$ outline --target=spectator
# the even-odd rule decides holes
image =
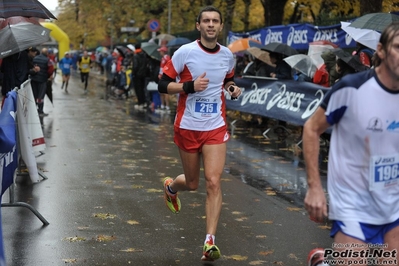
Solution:
[[[254,65],[253,69],[255,73],[255,76],[266,77],[270,77],[273,72],[275,72],[275,68],[264,62],[256,58],[254,60],[253,66]]]
[[[255,71],[254,59],[252,55],[246,55],[246,58],[244,62],[245,66],[242,72],[242,75],[253,76],[255,76],[256,72]]]
[[[130,82],[130,75],[127,73],[126,68],[124,65],[121,65],[121,69],[120,70],[117,74],[117,79],[116,77],[117,82],[117,86],[118,90],[119,90],[117,94],[118,96],[122,96],[122,94],[125,94],[127,100],[128,96],[128,90]]]
[[[296,69],[293,70],[296,72],[294,76],[294,80],[304,82],[304,81],[309,82],[313,82],[312,78],[311,78],[303,73]]]
[[[343,60],[339,58],[336,60],[336,64],[335,69],[338,74],[338,77],[336,81],[335,81],[336,83],[339,79],[348,74],[352,74],[356,72],[356,70],[349,65]]]
[[[44,116],[48,115],[43,112],[44,98],[46,94],[47,82],[49,78],[52,78],[53,70],[52,64],[48,58],[48,52],[47,48],[43,48],[40,54],[33,58],[33,64],[39,66],[40,70],[36,74],[31,76],[31,84],[33,93],[36,103],[38,110],[39,116]]]
[[[357,43],[357,48],[354,52],[353,55],[358,55],[361,63],[369,68],[372,66],[372,59],[374,52],[373,50],[369,48],[358,42]]]
[[[57,57],[53,50],[54,49],[48,49],[48,57],[49,59],[53,64],[54,69],[53,74],[53,79],[51,80],[54,80],[56,76],[58,61]]]
[[[326,87],[330,87],[329,80],[329,74],[326,68],[326,65],[324,64],[318,69],[317,69],[313,77],[313,83]]]
[[[147,73],[147,68],[148,70],[147,63],[148,61],[146,53],[141,49],[141,44],[139,43],[135,45],[135,53],[133,59],[133,78],[134,88],[137,99],[137,108],[135,105],[135,108],[142,109],[147,107],[147,105],[145,93],[145,88]]]
[[[156,81],[157,84],[158,82],[158,81],[161,77],[163,73],[163,68],[166,64],[171,58],[170,57],[167,53],[168,52],[168,48],[165,46],[161,46],[158,50],[162,57],[159,69],[159,73],[158,78]],[[168,112],[170,111],[169,100],[169,95],[167,94],[162,93],[160,94],[161,104],[161,110],[165,110]]]
[[[292,80],[293,79],[292,72],[292,68],[283,60],[284,56],[284,55],[277,53],[272,52],[269,54],[271,62],[276,65],[275,70],[275,71],[270,74],[270,77],[280,79]]]
[[[336,62],[336,56],[330,51],[326,51],[321,54],[322,59],[324,60],[325,68],[329,75],[328,74],[329,82],[329,86],[332,86],[339,77],[339,75],[336,71],[336,66],[335,68]]]
[[[2,88],[2,96],[6,96],[7,93],[17,87],[19,88],[20,86],[28,77],[29,71],[28,73],[29,60],[27,51],[21,51],[21,52],[11,55],[2,59],[1,72],[3,73]]]

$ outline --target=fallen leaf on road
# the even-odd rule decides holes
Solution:
[[[248,264],[251,265],[261,265],[267,262],[265,261],[260,260],[256,261],[252,261]]]
[[[293,207],[287,207],[287,210],[292,211],[301,211],[302,209],[303,208]]]
[[[129,249],[121,250],[119,251],[126,252],[141,252],[144,250],[132,248],[127,248]]]
[[[77,261],[77,259],[63,259],[64,263],[76,263]]]
[[[71,242],[79,242],[86,241],[86,238],[82,237],[74,236],[76,237],[67,237],[62,240],[65,240]]]
[[[248,259],[248,257],[246,256],[236,255],[233,255],[229,256],[225,256],[226,259],[229,259],[237,261],[243,261]]]
[[[98,235],[95,240],[98,242],[107,242],[115,240],[116,238],[115,236],[99,235]]]
[[[97,213],[93,214],[94,217],[99,218],[103,220],[108,219],[113,219],[117,217],[116,215],[107,213]]]
[[[131,225],[135,225],[140,224],[138,221],[132,220],[128,220],[127,223]]]
[[[163,192],[163,190],[161,189],[157,189],[151,188],[153,189],[147,189],[146,191],[149,193],[154,193]]]
[[[273,221],[267,220],[263,221],[258,221],[259,223],[266,224],[273,224]]]
[[[331,226],[327,225],[322,225],[318,226],[319,228],[324,229],[330,230],[331,228]]]
[[[260,255],[267,256],[274,253],[274,250],[269,250],[267,251],[262,251],[258,253]]]

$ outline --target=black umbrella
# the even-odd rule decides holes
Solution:
[[[261,49],[269,52],[281,54],[287,56],[298,54],[298,51],[288,45],[283,43],[272,42],[268,44],[263,46]]]
[[[360,17],[350,24],[348,25],[351,27],[365,29],[369,29],[378,31],[382,32],[386,27],[387,26],[394,21],[399,21],[399,16],[394,14],[388,13],[371,13]]]
[[[53,100],[52,87],[52,80],[47,80],[46,87],[46,94],[48,97],[51,103],[53,104]]]
[[[190,39],[183,37],[178,37],[176,38],[175,38],[171,40],[167,43],[167,47],[179,46],[192,42]]]
[[[16,16],[33,17],[47,19],[56,19],[56,17],[44,6],[37,0],[0,0],[0,17],[5,18]]]
[[[14,16],[12,17],[4,18],[0,18],[0,29],[2,29],[8,26],[8,25],[12,25],[24,22],[30,23],[38,25],[41,25],[38,20],[37,18],[28,17],[18,16]]]
[[[39,45],[50,40],[49,36],[50,30],[40,25],[35,24],[26,22],[22,22],[14,25],[9,25],[4,28],[0,30],[0,38],[1,42],[0,49],[0,59],[24,50],[32,46]]]
[[[349,66],[358,71],[362,71],[368,69],[365,65],[363,65],[358,57],[359,56],[349,54],[349,53],[345,51],[340,48],[336,48],[331,50],[332,53],[349,65]]]
[[[118,52],[119,53],[124,57],[128,57],[127,56],[129,53],[129,49],[127,47],[121,46],[116,46],[115,48]]]

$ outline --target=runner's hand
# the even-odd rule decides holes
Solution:
[[[327,211],[327,206],[325,194],[322,187],[320,186],[316,186],[318,187],[309,188],[306,194],[304,202],[305,203],[305,207],[308,212],[309,216],[310,214],[311,219],[315,219],[316,221],[321,222],[328,216]]]
[[[206,72],[205,72],[197,78],[194,82],[194,88],[195,92],[198,92],[203,91],[207,88],[209,83],[209,79],[204,77],[206,76],[206,73]]]

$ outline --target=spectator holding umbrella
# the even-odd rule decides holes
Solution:
[[[283,60],[284,56],[283,54],[275,53],[276,52],[271,52],[269,56],[272,63],[276,65],[275,70],[275,71],[270,74],[270,77],[280,79],[284,79],[288,80],[293,79],[292,72],[292,68]]]

